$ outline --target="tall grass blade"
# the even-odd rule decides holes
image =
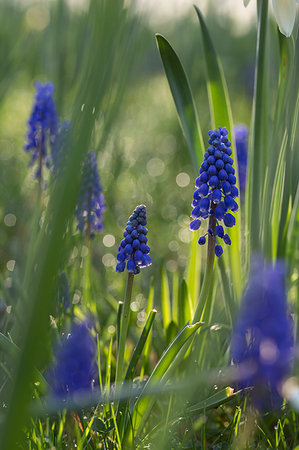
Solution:
[[[165,37],[160,34],[156,34],[156,40],[166,75],[176,107],[182,129],[186,139],[187,144],[195,170],[197,171],[205,152],[203,140],[196,109],[189,82],[183,67],[177,55]]]

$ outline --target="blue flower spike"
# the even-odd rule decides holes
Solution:
[[[96,154],[93,152],[88,152],[84,161],[81,182],[77,204],[75,212],[75,216],[78,222],[77,229],[82,232],[85,232],[89,239],[95,237],[95,232],[100,232],[104,229],[102,223],[104,210],[106,209],[97,164]]]
[[[282,403],[281,388],[284,380],[288,375],[291,369],[294,356],[294,344],[292,320],[287,312],[287,306],[285,282],[285,268],[281,262],[276,263],[274,268],[271,264],[267,265],[260,261],[254,262],[247,288],[244,294],[238,319],[234,327],[231,344],[231,354],[232,362],[238,365],[238,383],[240,388],[253,387],[252,398],[254,406],[262,412],[279,408]]]
[[[150,248],[147,244],[147,233],[148,231],[146,227],[147,222],[146,217],[146,208],[144,205],[140,205],[135,208],[133,213],[130,217],[125,230],[123,234],[124,238],[121,242],[118,249],[116,271],[119,272],[123,272],[127,266],[127,271],[136,275],[140,273],[140,269],[151,265],[151,259],[149,255]]]
[[[231,241],[228,235],[224,233],[222,223],[229,228],[235,226],[235,217],[229,211],[234,212],[238,212],[238,205],[235,199],[239,194],[236,185],[235,169],[233,167],[231,144],[227,137],[228,133],[227,129],[219,127],[218,129],[209,131],[209,146],[204,156],[204,160],[199,169],[199,176],[196,180],[195,185],[196,189],[193,195],[192,210],[191,214],[192,220],[189,227],[193,231],[198,230],[205,219],[209,219],[209,231],[199,238],[198,245],[204,245],[206,241],[206,235],[210,235],[214,240],[216,257],[220,257],[223,252],[223,248],[218,242],[219,238],[227,245],[231,245]]]
[[[50,373],[50,383],[52,391],[55,396],[64,398],[69,395],[77,394],[83,392],[87,392],[91,390],[96,372],[96,344],[90,333],[88,323],[82,323],[80,324],[73,324],[71,332],[63,338],[56,352],[56,362]]]
[[[53,85],[48,82],[44,84],[38,82],[35,84],[36,88],[36,93],[31,115],[28,121],[27,141],[24,148],[27,152],[31,152],[31,159],[29,165],[32,166],[37,162],[37,168],[35,172],[35,178],[41,180],[42,178],[42,169],[47,160],[48,145],[52,151],[58,130],[58,119],[53,94],[55,89]]]

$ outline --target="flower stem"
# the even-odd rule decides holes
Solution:
[[[117,359],[116,372],[116,384],[121,383],[123,376],[123,370],[125,349],[128,327],[130,307],[131,300],[134,275],[132,272],[128,272],[128,276],[127,281],[126,290],[123,307],[121,321],[120,325],[119,342]]]
[[[213,236],[208,235],[208,242],[207,257],[206,266],[203,283],[201,289],[200,294],[195,313],[193,319],[193,323],[204,320],[208,307],[207,302],[210,285],[212,279],[213,273],[215,250],[216,223],[216,219],[214,214],[209,217],[209,228],[211,228],[213,232]]]

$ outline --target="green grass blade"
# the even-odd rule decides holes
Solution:
[[[179,351],[188,340],[189,340],[202,324],[200,322],[193,325],[189,325],[182,329],[176,337],[164,352],[152,373],[145,386],[142,395],[145,395],[150,389],[152,385],[156,380],[161,378],[170,366]],[[132,431],[134,436],[138,436],[142,431],[152,407],[154,403],[153,399],[144,396],[139,398],[135,404],[132,414],[132,421],[133,431],[128,426],[125,437],[125,441],[130,445],[132,442]]]
[[[195,170],[197,170],[204,156],[204,145],[195,105],[188,79],[183,67],[177,55],[167,40],[161,34],[156,34],[156,40],[166,75],[170,87],[177,111],[182,129],[186,139],[187,144]]]
[[[258,0],[258,29],[256,59],[256,67],[254,93],[253,104],[253,124],[252,139],[250,140],[248,181],[249,185],[248,190],[247,205],[248,215],[247,219],[248,223],[248,229],[250,232],[250,250],[259,251],[261,247],[260,224],[260,215],[255,212],[260,211],[261,205],[261,193],[263,176],[265,167],[262,166],[263,156],[261,149],[263,148],[263,127],[264,121],[263,119],[264,111],[267,111],[267,106],[265,102],[265,92],[266,82],[265,78],[266,56],[266,46],[268,7],[268,0]]]
[[[190,295],[189,296],[188,286],[185,280],[182,280],[180,286],[179,300],[178,317],[178,323],[179,329],[181,329],[185,326],[187,322],[191,322],[194,314],[194,311]]]
[[[286,150],[287,138],[285,134],[282,144],[279,159],[277,165],[276,173],[274,179],[272,189],[272,195],[270,211],[269,217],[270,219],[270,228],[272,232],[272,255],[274,261],[277,255],[277,250],[278,246],[280,223],[282,218],[281,217],[282,202],[283,198],[285,181],[285,154]]]
[[[186,273],[186,277],[185,277],[188,288],[189,294],[190,295],[193,307],[193,310],[195,310],[197,303],[199,294],[200,284],[200,275],[201,263],[202,259],[199,254],[200,250],[199,243],[198,245],[199,231],[193,232],[193,237],[190,246],[188,262]]]
[[[195,5],[195,8],[200,24],[202,35],[204,51],[207,69],[207,86],[210,106],[210,110],[213,127],[226,126],[230,132],[230,140],[232,143],[232,156],[237,167],[237,158],[236,151],[232,134],[233,128],[233,123],[230,102],[225,78],[222,66],[214,47],[208,30],[203,17],[199,9]],[[231,238],[232,244],[229,249],[226,247],[225,259],[229,253],[229,264],[231,271],[233,283],[237,296],[241,296],[242,284],[240,250],[240,225],[230,228],[229,234]]]
[[[166,331],[172,319],[171,318],[171,304],[168,278],[164,264],[161,271],[161,303],[162,313],[163,327]]]
[[[150,312],[145,325],[143,329],[140,337],[133,352],[127,371],[125,377],[125,381],[127,381],[133,379],[136,372],[136,367],[141,355],[148,337],[152,327],[157,311],[155,309]]]
[[[230,401],[240,394],[243,391],[238,391],[234,393],[232,388],[228,387],[222,389],[218,392],[204,400],[196,404],[191,406],[186,409],[186,415],[197,415],[202,413],[210,409],[216,408],[221,405]]]

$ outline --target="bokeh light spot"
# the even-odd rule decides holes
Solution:
[[[154,177],[159,176],[163,174],[165,168],[165,164],[161,159],[157,158],[151,158],[147,163],[147,170],[150,176]]]
[[[187,173],[183,172],[180,172],[176,177],[176,182],[178,186],[183,188],[184,187],[188,186],[190,183],[190,177]]]
[[[103,237],[103,243],[105,247],[110,247],[114,246],[115,242],[115,238],[112,234],[108,234]]]
[[[5,225],[9,227],[12,227],[16,225],[16,216],[14,214],[8,213],[10,214],[5,215],[4,220]]]

